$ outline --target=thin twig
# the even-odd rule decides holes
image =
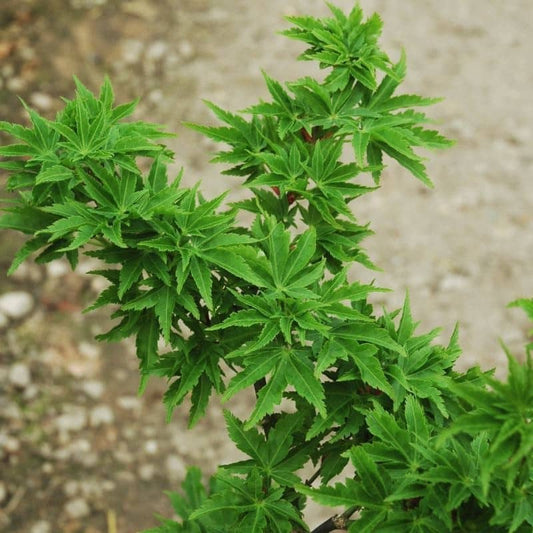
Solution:
[[[310,486],[311,486],[314,481],[320,476],[322,467],[321,465],[316,471],[309,479],[305,481],[305,485]]]
[[[335,530],[342,530],[346,531],[348,524],[348,519],[360,508],[357,506],[353,506],[340,515],[335,515],[330,518],[315,528],[311,533],[328,533]]]

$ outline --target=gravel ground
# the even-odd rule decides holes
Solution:
[[[402,2],[368,0],[360,2],[368,13],[377,9],[386,21],[383,42],[392,57],[398,57],[402,46],[407,49],[409,64],[406,92],[446,97],[431,113],[446,134],[458,140],[455,149],[433,155],[428,164],[436,189],[429,192],[395,166],[387,170],[382,189],[353,206],[361,220],[370,220],[376,235],[366,243],[371,256],[385,271],[374,275],[379,284],[395,290],[377,303],[397,308],[409,287],[413,310],[425,329],[441,326],[447,335],[459,320],[464,354],[461,366],[477,363],[505,372],[499,336],[517,351],[525,340],[528,324],[518,311],[504,308],[508,301],[533,294],[533,192],[531,187],[533,123],[530,89],[533,84],[533,66],[531,62],[533,5],[530,1],[472,0],[406,0]],[[161,400],[164,384],[153,382],[144,396],[138,399],[136,362],[129,344],[100,346],[92,338],[107,327],[106,315],[81,316],[81,310],[102,287],[82,274],[95,266],[87,260],[72,274],[62,261],[43,267],[28,263],[8,280],[4,274],[21,237],[2,231],[0,245],[0,530],[25,533],[104,532],[115,519],[119,532],[132,532],[154,525],[153,512],[170,513],[162,491],[177,487],[187,464],[200,464],[208,472],[236,455],[224,435],[220,407],[215,404],[193,433],[186,433],[186,413],[177,412],[171,424],[165,425]],[[211,122],[212,118],[201,102],[202,97],[229,109],[240,109],[266,95],[259,68],[279,79],[290,79],[314,72],[309,64],[293,62],[301,48],[274,33],[285,26],[283,14],[326,14],[324,3],[299,0],[271,0],[266,5],[242,0],[2,0],[0,10],[0,120],[24,120],[17,94],[49,118],[61,106],[58,97],[72,94],[72,73],[95,90],[107,72],[111,74],[119,101],[141,96],[137,117],[162,122],[180,135],[175,144],[178,166],[184,166],[189,184],[201,179],[209,196],[231,187],[233,198],[243,194],[238,182],[219,175],[219,169],[206,164],[215,146],[182,127],[181,121]],[[245,398],[232,407],[243,416],[249,401]],[[349,9],[352,1],[336,0],[337,5]],[[368,281],[369,273],[356,271],[352,273]]]

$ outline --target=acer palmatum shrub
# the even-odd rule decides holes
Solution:
[[[249,191],[248,199],[228,204],[224,195],[207,200],[197,186],[181,188],[180,175],[169,180],[166,169],[173,155],[160,140],[169,135],[158,125],[124,120],[135,109],[135,102],[116,107],[109,79],[95,96],[76,79],[77,94],[51,122],[28,108],[31,127],[1,122],[0,128],[18,140],[0,149],[1,167],[9,172],[8,189],[20,194],[6,205],[0,226],[26,233],[30,238],[16,255],[11,272],[33,253],[40,264],[65,256],[75,268],[80,251],[102,261],[102,269],[92,272],[110,283],[88,310],[110,305],[117,325],[98,339],[112,342],[134,335],[143,388],[149,376],[165,377],[169,384],[164,400],[170,420],[173,410],[190,397],[190,426],[203,417],[212,394],[226,400],[251,387],[257,399],[245,421],[225,411],[228,435],[248,459],[221,466],[205,487],[199,469],[191,466],[179,492],[169,494],[180,521],[164,520],[151,532],[231,533],[310,532],[304,513],[308,498],[322,505],[346,508],[311,531],[388,532],[531,532],[533,525],[533,372],[530,343],[524,365],[508,353],[509,373],[504,383],[475,367],[461,373],[453,369],[460,352],[457,330],[445,347],[434,342],[438,332],[417,333],[407,297],[403,309],[376,314],[367,297],[383,288],[349,279],[348,272],[353,263],[375,268],[360,244],[372,231],[353,216],[352,201],[379,188],[385,156],[406,168],[417,179],[431,187],[419,148],[443,148],[453,144],[432,128],[422,109],[438,100],[398,91],[407,67],[404,55],[394,64],[378,45],[382,22],[377,14],[365,20],[358,5],[347,15],[331,5],[331,18],[287,17],[294,27],[282,33],[308,44],[300,59],[316,61],[326,74],[322,81],[307,77],[283,84],[264,75],[271,98],[236,114],[207,103],[223,126],[189,126],[226,147],[213,160],[230,166],[222,173],[236,176]],[[514,301],[533,318],[533,300]],[[353,162],[344,162],[340,156],[346,146],[353,148]],[[248,227],[235,221],[244,211],[254,220]],[[138,158],[151,159],[150,171],[141,171]],[[371,174],[375,186],[364,185],[362,177]],[[305,478],[302,468],[312,465],[313,474]]]

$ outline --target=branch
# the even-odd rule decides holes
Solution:
[[[357,506],[353,506],[340,515],[335,515],[324,522],[315,528],[311,533],[328,533],[335,530],[340,530],[347,531],[348,519],[360,508]]]

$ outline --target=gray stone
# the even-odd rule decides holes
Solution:
[[[88,359],[95,359],[99,357],[101,353],[100,348],[95,344],[83,341],[79,343],[78,348],[80,354]]]
[[[90,397],[94,399],[99,399],[102,395],[104,391],[104,386],[102,382],[95,380],[87,380],[89,381],[84,381],[81,387],[84,393]]]
[[[157,453],[158,449],[158,445],[157,441],[153,440],[147,440],[144,444],[144,451],[149,455],[154,455]]]
[[[116,484],[114,481],[110,480],[103,480],[101,484],[102,490],[107,492],[115,490],[116,486]]]
[[[24,291],[11,291],[0,296],[0,312],[12,319],[18,319],[23,317],[30,313],[34,305],[34,300],[31,294]]]
[[[22,412],[19,406],[15,402],[11,401],[7,401],[6,405],[1,405],[2,416],[10,420],[14,421],[18,421],[22,419]]]
[[[0,433],[0,449],[3,450],[9,454],[14,454],[18,452],[20,448],[20,442],[16,438],[6,434],[7,433]]]
[[[158,61],[162,59],[166,53],[168,49],[168,44],[161,40],[153,42],[147,49],[146,54],[146,59],[150,61]]]
[[[8,379],[10,383],[16,387],[24,388],[30,385],[31,381],[31,374],[29,368],[26,364],[22,363],[14,363],[9,370]]]
[[[47,111],[52,109],[54,101],[52,97],[45,93],[39,92],[35,92],[30,96],[30,100],[33,105],[43,111]]]
[[[120,408],[125,410],[129,410],[136,411],[140,410],[142,406],[141,400],[137,397],[133,396],[122,396],[117,399],[117,403]]]
[[[66,412],[55,419],[55,425],[59,432],[73,432],[82,430],[87,425],[87,413],[83,408],[76,406],[66,406]]]
[[[32,400],[38,396],[39,392],[39,388],[34,384],[30,384],[29,386],[25,388],[23,395],[25,400]]]
[[[153,479],[156,470],[154,465],[152,464],[145,464],[140,466],[138,471],[140,479],[144,481],[149,481]]]
[[[46,270],[48,277],[53,278],[59,278],[64,276],[70,272],[70,268],[66,261],[60,260],[62,259],[58,259],[46,264]]]
[[[105,405],[100,405],[93,408],[90,412],[89,418],[91,426],[96,427],[107,424],[110,424],[114,422],[114,414],[112,410],[109,406]]]
[[[38,522],[34,523],[30,530],[30,533],[50,533],[52,532],[52,528],[49,522],[48,522],[44,520],[39,520]]]
[[[70,518],[75,519],[79,519],[88,516],[90,513],[90,509],[85,499],[81,498],[77,498],[67,502],[65,506],[65,512]]]
[[[64,484],[63,489],[64,492],[67,497],[71,497],[75,496],[79,493],[80,489],[79,488],[79,483],[75,480],[69,480]]]
[[[194,49],[192,45],[189,41],[183,40],[185,41],[181,41],[178,45],[178,51],[181,56],[182,57],[187,60],[187,59],[191,59],[194,54]]]
[[[172,454],[167,457],[165,463],[165,467],[168,478],[172,480],[180,480],[184,478],[186,472],[186,468],[184,463],[182,459],[176,455]]]
[[[48,521],[44,520],[40,520],[31,526],[30,533],[52,533],[52,527]]]
[[[26,263],[24,262],[18,266],[16,270],[11,274],[11,279],[26,282],[24,281],[38,282],[42,280],[42,275],[41,270],[38,265],[31,263]]]
[[[16,93],[23,91],[26,87],[27,83],[26,82],[23,78],[19,77],[15,77],[8,79],[6,82],[6,86],[9,91]]]
[[[125,63],[130,65],[136,63],[140,60],[143,50],[144,46],[142,42],[138,40],[130,39],[126,39],[123,43],[123,52],[122,56]]]

